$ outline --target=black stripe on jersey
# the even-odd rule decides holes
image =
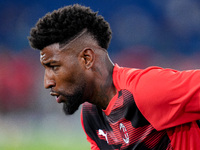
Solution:
[[[200,129],[200,120],[197,120],[196,122]]]
[[[112,150],[110,149],[127,150],[165,150],[171,148],[170,140],[165,131],[156,131],[145,118],[141,113],[137,107],[134,100],[132,93],[127,90],[121,90],[118,95],[119,95],[111,111],[110,115],[106,116],[102,110],[96,106],[91,104],[83,105],[83,121],[85,129],[87,135],[93,139],[101,150]],[[116,136],[112,138],[119,138],[121,135],[120,130],[115,128],[115,135],[112,128],[116,124],[124,123],[124,120],[130,124],[129,129],[129,133],[130,143],[125,146],[123,140],[117,144],[112,141],[107,142],[105,139],[100,139],[97,131],[100,129],[106,132],[105,133],[114,135]],[[110,137],[112,136],[107,136]]]
[[[124,95],[127,95],[127,98],[124,99],[124,105],[129,105],[127,109],[126,108],[125,117],[126,119],[131,121],[134,128],[142,127],[146,125],[149,125],[150,124],[141,113],[136,105],[135,101],[134,100],[133,96],[129,91],[125,90],[122,91]]]

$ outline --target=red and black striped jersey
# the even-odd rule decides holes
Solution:
[[[115,65],[113,73],[113,82],[118,92],[111,100],[106,110],[102,110],[98,106],[88,103],[84,103],[82,108],[81,117],[82,125],[87,137],[87,139],[91,144],[91,150],[108,150],[112,149],[119,150],[165,150],[196,150],[200,149],[200,130],[198,125],[198,121],[200,118],[200,70],[196,70],[178,71],[170,69],[165,69],[157,67],[151,67],[143,70],[139,69],[123,68]]]

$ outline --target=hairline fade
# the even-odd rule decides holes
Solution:
[[[43,18],[39,19],[35,27],[32,28],[30,32],[30,36],[28,37],[30,45],[34,48],[37,49],[41,50],[45,47],[52,44],[57,43],[63,45],[63,44],[72,40],[78,36],[86,29],[88,33],[90,33],[101,47],[105,49],[109,49],[108,48],[111,38],[112,31],[111,31],[109,23],[105,21],[103,17],[99,15],[97,15],[97,12],[93,12],[89,7],[82,6],[78,4],[74,4],[76,5],[72,5],[66,6],[57,10],[55,10],[51,13],[47,13]]]
[[[90,34],[87,30],[88,29],[83,29],[83,30],[74,36],[70,38],[66,41],[62,42],[59,43],[59,48],[63,49],[62,48],[64,47],[68,44],[73,43],[73,41],[75,41],[80,38],[84,35],[86,35],[86,34],[92,38],[94,40],[96,39],[93,37],[94,36]]]

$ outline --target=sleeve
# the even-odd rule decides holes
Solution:
[[[83,108],[81,111],[81,118],[80,116],[81,120],[81,124],[84,131],[86,135],[87,140],[90,144],[91,148],[91,150],[100,150],[95,141],[90,138],[87,134],[84,127],[83,116],[83,112],[82,114]]]
[[[139,109],[144,116],[152,125],[155,129],[160,130],[168,128],[189,122],[200,119],[200,70],[196,70],[178,71],[170,69],[166,69],[155,67],[156,68],[148,68],[140,72],[135,79],[133,84],[131,84],[131,89],[133,93],[136,104]]]

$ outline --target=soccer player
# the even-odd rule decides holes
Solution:
[[[40,60],[45,69],[44,80],[44,84],[45,88],[50,89],[50,95],[55,96],[58,103],[63,103],[64,112],[67,114],[73,114],[78,108],[82,104],[81,120],[82,126],[91,145],[92,150],[128,149],[147,150],[153,149],[160,150],[196,150],[200,149],[200,132],[198,119],[200,119],[200,70],[194,70],[180,71],[155,67],[150,67],[146,69],[138,69],[121,67],[111,61],[107,52],[111,37],[111,30],[109,24],[105,21],[103,17],[94,12],[90,8],[76,4],[64,7],[47,14],[37,22],[36,26],[31,29],[29,40],[32,47],[36,49],[40,50]]]

